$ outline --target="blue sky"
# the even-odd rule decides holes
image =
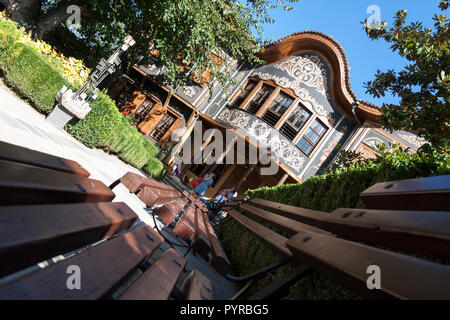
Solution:
[[[388,26],[392,25],[396,11],[402,9],[406,9],[408,13],[407,22],[422,21],[426,27],[433,27],[432,18],[436,12],[441,12],[438,6],[440,0],[339,0],[335,1],[329,0],[301,0],[293,6],[296,8],[292,11],[285,11],[278,9],[272,11],[271,16],[275,19],[275,23],[264,25],[265,32],[263,37],[276,40],[292,33],[304,30],[313,30],[322,32],[331,36],[341,44],[346,52],[350,67],[350,75],[352,88],[358,98],[380,105],[384,103],[395,103],[399,100],[395,97],[388,96],[377,99],[366,93],[363,83],[373,79],[378,68],[383,71],[389,69],[401,70],[407,61],[389,49],[389,45],[383,40],[371,41],[362,29],[360,22],[372,15],[365,12],[370,5],[376,5],[380,8],[381,20],[387,22]]]

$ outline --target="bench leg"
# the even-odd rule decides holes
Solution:
[[[120,179],[118,179],[114,181],[109,187],[111,190],[117,186],[119,183],[120,185]]]
[[[254,295],[249,298],[249,300],[261,300],[274,299],[278,300],[284,297],[287,293],[290,287],[298,281],[308,275],[313,269],[306,266],[300,265],[284,276],[280,279],[275,280],[270,284]]]

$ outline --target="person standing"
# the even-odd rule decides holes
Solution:
[[[203,178],[202,182],[199,184],[194,188],[194,192],[201,196],[202,197],[206,192],[208,188],[212,185],[214,181],[213,178],[215,177],[215,173],[209,173],[211,174],[206,174]]]
[[[227,198],[226,202],[228,203],[232,201],[231,199],[237,197],[238,193],[237,192],[236,187],[231,187],[233,188],[227,189],[226,193],[227,191],[226,198]]]

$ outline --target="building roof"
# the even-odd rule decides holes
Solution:
[[[360,122],[367,120],[375,122],[379,122],[381,112],[378,106],[363,100],[359,100],[351,88],[348,59],[342,46],[335,39],[330,36],[320,32],[307,30],[291,34],[276,41],[265,47],[265,50],[259,54],[260,58],[270,64],[283,60],[288,57],[303,51],[315,51],[322,55],[329,63],[332,71],[331,74],[332,92],[339,105],[343,107],[348,114],[353,117],[352,108],[355,102],[359,104],[355,111]]]

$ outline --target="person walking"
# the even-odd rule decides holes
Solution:
[[[211,173],[205,175],[200,183],[194,188],[194,192],[201,196],[200,197],[204,196],[204,195],[209,187],[213,184],[214,180],[212,179],[215,177],[215,173]]]

